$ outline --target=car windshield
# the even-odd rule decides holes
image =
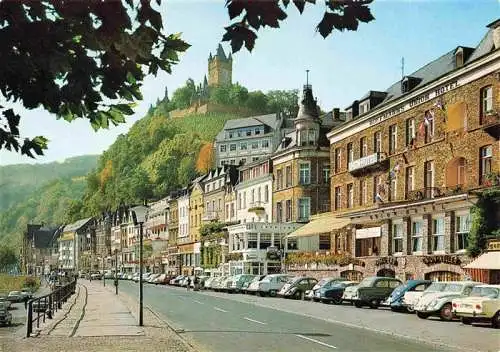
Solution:
[[[444,291],[449,292],[461,292],[464,286],[460,284],[447,284],[444,290]]]
[[[500,296],[500,291],[498,288],[490,287],[474,287],[472,291],[470,296],[478,297],[499,298]]]
[[[332,278],[324,278],[320,280],[316,285],[320,286],[321,287],[327,285],[331,282]]]
[[[446,286],[446,283],[444,282],[434,282],[429,286],[425,292],[439,292],[443,291]]]
[[[360,282],[359,287],[370,287],[372,284],[375,278],[366,278],[364,279]]]
[[[12,291],[8,294],[11,295],[19,295],[20,293],[20,291]]]

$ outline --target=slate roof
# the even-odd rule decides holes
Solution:
[[[75,231],[77,231],[82,227],[88,223],[92,218],[90,216],[89,218],[81,219],[71,224],[66,225],[64,228],[64,232]]]
[[[277,114],[268,114],[266,115],[262,115],[244,118],[229,120],[225,123],[224,127],[218,134],[216,138],[217,141],[221,141],[225,140],[225,132],[229,130],[237,129],[241,128],[265,125],[269,126],[272,130],[276,130],[279,126],[281,119],[277,119]]]
[[[492,50],[494,46],[493,39],[493,34],[492,30],[489,30],[477,46],[472,54],[466,62],[467,63],[468,63],[477,59],[487,54]]]
[[[54,236],[58,230],[60,228],[57,226],[53,226],[49,227],[42,227],[34,232],[33,235],[33,243],[35,248],[49,248],[52,241]]]

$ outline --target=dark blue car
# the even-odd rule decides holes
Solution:
[[[423,291],[433,282],[429,280],[408,280],[407,282],[395,288],[389,297],[384,303],[388,306],[390,306],[391,310],[396,311],[400,311],[405,312],[409,310],[403,304],[403,299],[406,292],[413,291]]]

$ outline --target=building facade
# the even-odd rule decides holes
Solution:
[[[178,260],[179,255],[177,243],[179,231],[179,219],[178,198],[178,194],[174,191],[170,196],[167,222],[168,226],[168,250],[167,248],[168,255],[168,259],[167,268],[165,268],[165,272],[172,275],[176,274],[179,275],[180,273],[179,266],[180,260]]]
[[[272,188],[273,182],[272,167],[272,163],[270,159],[266,158],[244,165],[239,168],[239,181],[235,188],[237,195],[237,200],[236,204],[237,210],[237,221],[241,223],[252,222],[273,222],[272,211]]]
[[[229,85],[232,83],[232,65],[233,61],[230,53],[227,57],[220,43],[214,56],[210,53],[208,60],[208,87],[216,87],[220,86]]]
[[[203,199],[204,205],[202,221],[207,222],[216,221],[225,222],[225,208],[226,210],[225,197],[228,187],[234,186],[238,177],[238,172],[235,165],[224,165],[211,170],[210,170],[203,181],[202,187],[204,187]]]
[[[229,120],[225,123],[224,128],[217,134],[214,145],[216,160],[216,166],[220,166],[225,164],[236,165],[240,165],[260,159],[268,157],[273,153],[285,133],[290,130],[291,121],[283,114],[269,114],[267,115],[257,116],[239,119]]]
[[[77,221],[71,224],[66,225],[62,231],[62,235],[58,238],[59,250],[59,269],[68,272],[77,272],[81,270],[86,271],[95,270],[99,269],[97,259],[95,243],[96,233],[95,234],[96,226],[94,218],[86,218]]]
[[[396,276],[402,279],[458,280],[464,277],[463,266],[468,262],[466,251],[471,224],[470,209],[475,201],[477,193],[497,182],[500,169],[499,144],[500,80],[499,21],[496,21],[476,48],[458,47],[391,86],[384,94],[378,92],[378,97],[385,96],[383,100],[352,112],[352,119],[329,133],[332,165],[331,190],[332,213],[350,219],[351,223],[347,230],[334,236],[335,252],[344,251],[357,259],[357,266],[349,268],[359,277],[370,275]]]

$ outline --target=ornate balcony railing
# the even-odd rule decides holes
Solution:
[[[500,113],[495,111],[491,111],[481,117],[481,125],[484,130],[493,137],[498,139],[500,135]]]
[[[377,152],[358,159],[353,161],[349,162],[348,167],[348,171],[352,174],[359,174],[368,171],[372,171],[383,170],[387,168],[389,164],[387,159],[385,157],[385,153]]]
[[[218,219],[219,217],[219,212],[215,211],[206,211],[203,216],[202,219],[204,221],[213,221]]]
[[[260,201],[256,201],[249,204],[249,208],[248,211],[251,212],[260,212],[265,211],[265,203]]]
[[[407,196],[407,200],[415,201],[418,200],[423,200],[436,198],[441,197],[446,195],[446,193],[441,189],[437,187],[428,187],[421,189],[408,192]]]

